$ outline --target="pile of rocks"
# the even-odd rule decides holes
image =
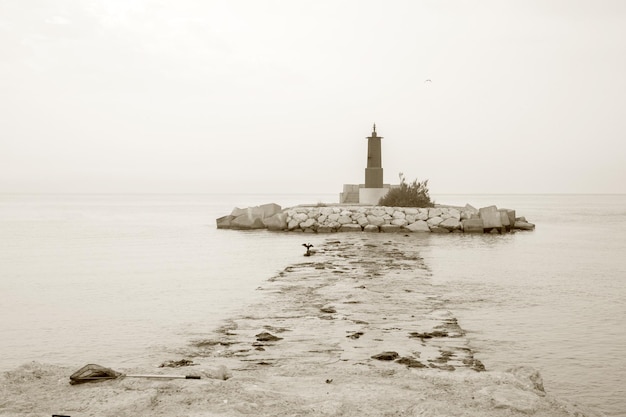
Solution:
[[[517,217],[514,209],[498,209],[495,205],[477,209],[469,205],[462,207],[439,206],[434,208],[417,208],[370,206],[301,206],[285,209],[276,204],[267,204],[243,209],[235,208],[230,215],[217,219],[217,229],[266,229],[276,231],[287,231],[317,233],[350,232],[422,232],[445,233],[455,232],[476,233],[503,233],[515,230],[534,230],[535,225],[526,221],[525,217]]]

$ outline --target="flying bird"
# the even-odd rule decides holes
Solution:
[[[427,79],[423,82],[425,83],[429,82],[427,83],[432,83],[431,79]]]

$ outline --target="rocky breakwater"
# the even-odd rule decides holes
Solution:
[[[344,205],[322,206],[300,206],[284,209],[276,204],[268,204],[244,209],[236,208],[229,215],[217,219],[217,229],[266,229],[274,231],[285,231],[315,233],[354,232],[392,233],[397,232],[467,233],[504,233],[519,230],[534,230],[535,226],[523,217],[516,217],[516,210],[500,208],[494,205],[477,209],[469,205],[462,207],[440,205],[433,208],[420,208],[373,206],[350,206]]]

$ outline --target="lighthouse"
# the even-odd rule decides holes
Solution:
[[[370,188],[374,189],[379,188],[383,188],[383,176],[381,142],[382,137],[378,136],[376,130],[376,124],[374,123],[371,136],[367,137],[368,142],[367,155],[367,164],[365,170],[365,188]]]
[[[340,193],[340,204],[346,204],[377,205],[380,199],[386,195],[391,186],[383,183],[382,152],[381,139],[383,138],[376,133],[376,124],[374,123],[371,135],[366,137],[368,146],[367,149],[367,161],[365,171],[365,184],[343,184],[343,193]]]

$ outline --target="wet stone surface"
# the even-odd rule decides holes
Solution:
[[[256,366],[284,366],[295,361],[299,363],[320,364],[332,363],[336,366],[364,365],[370,367],[385,366],[377,356],[383,352],[395,352],[394,358],[382,359],[396,366],[415,368],[427,367],[447,371],[454,371],[461,368],[484,372],[484,365],[474,358],[462,328],[446,307],[445,298],[430,282],[430,273],[415,245],[408,245],[402,236],[385,236],[347,237],[343,240],[329,239],[307,262],[289,266],[272,278],[258,290],[265,292],[262,303],[246,308],[246,316],[234,318],[209,339],[218,341],[211,344],[196,345],[191,355],[225,358],[236,357],[242,362],[234,368],[250,369]],[[270,332],[280,328],[281,337]]]

